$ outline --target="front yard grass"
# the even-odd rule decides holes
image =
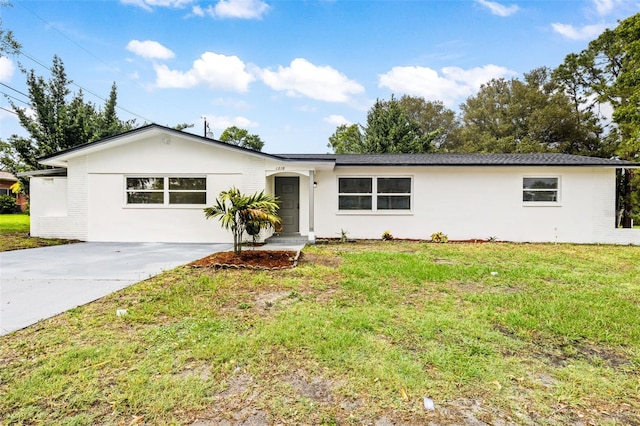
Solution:
[[[0,252],[5,251],[16,250],[63,244],[69,243],[74,241],[60,239],[49,239],[33,237],[29,236],[30,228],[30,217],[25,214],[0,214]]]
[[[515,244],[435,244],[393,241],[319,245],[306,248],[298,268],[275,272],[178,268],[0,339],[0,416],[8,424],[221,424],[471,424],[640,424],[640,247]],[[424,396],[434,400],[435,410],[424,410]],[[127,309],[125,316],[116,316],[117,309]]]

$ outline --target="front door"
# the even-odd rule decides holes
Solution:
[[[283,234],[299,233],[299,177],[275,177],[275,194],[278,198],[280,202],[280,207],[278,214],[282,220]]]

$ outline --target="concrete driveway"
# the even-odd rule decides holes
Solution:
[[[232,244],[183,244],[161,243],[78,243],[73,244],[0,253],[0,335],[23,328],[77,306],[85,304],[157,274],[219,251],[232,250]]]

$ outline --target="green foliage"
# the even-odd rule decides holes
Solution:
[[[434,148],[445,151],[450,147],[454,147],[459,144],[460,132],[460,123],[454,111],[445,107],[441,101],[428,101],[421,97],[416,97],[404,95],[399,99],[399,103],[404,109],[409,119],[419,124],[421,135],[431,135],[431,142]]]
[[[390,100],[386,101],[378,99],[368,112],[366,126],[361,126],[357,124],[347,125],[340,125],[329,139],[329,146],[338,154],[393,153],[422,153],[434,151],[435,146],[443,144],[448,140],[453,140],[457,129],[457,123],[453,111],[446,109],[440,102],[428,102],[421,98],[404,96],[399,100],[392,96]]]
[[[122,122],[116,116],[117,89],[114,82],[103,110],[96,107],[93,103],[85,101],[83,91],[72,94],[69,86],[73,83],[67,77],[62,60],[54,55],[50,80],[46,81],[43,77],[36,75],[34,69],[27,73],[28,98],[32,107],[32,112],[17,105],[11,99],[7,99],[16,113],[21,126],[28,132],[29,138],[12,134],[6,142],[0,143],[1,163],[7,171],[14,173],[42,169],[37,159],[81,144],[87,143],[134,128],[134,122]],[[28,179],[21,182],[28,190]]]
[[[223,228],[231,231],[233,235],[234,253],[241,254],[242,238],[248,227],[254,232],[256,228],[263,229],[279,226],[282,220],[277,216],[278,204],[277,199],[272,195],[264,193],[264,191],[250,195],[245,195],[241,193],[239,189],[234,187],[226,191],[222,191],[219,195],[214,206],[205,208],[204,211],[206,219],[213,218],[218,218],[221,222]]]
[[[607,29],[597,38],[589,43],[588,47],[578,54],[569,54],[553,76],[576,100],[576,104],[583,108],[594,109],[601,103],[607,103],[613,107],[613,122],[609,127],[608,137],[615,146],[615,154],[625,160],[640,161],[640,13],[623,20],[615,29]],[[618,206],[622,214],[621,221],[624,227],[630,227],[633,212],[638,210],[638,186],[632,170],[626,170],[620,177],[619,185]]]
[[[344,243],[345,242],[349,241],[349,233],[347,230],[343,229],[341,229],[340,234],[340,242]]]
[[[435,243],[447,243],[449,240],[447,235],[442,232],[436,232],[438,233],[433,233],[431,236],[431,241]]]
[[[235,126],[232,126],[224,130],[219,139],[221,141],[257,151],[261,151],[264,146],[264,143],[258,135],[254,134],[249,134],[247,130],[239,128]]]
[[[432,142],[437,135],[437,131],[428,134],[423,131],[417,121],[409,116],[406,110],[399,101],[393,97],[388,101],[382,101],[378,99],[367,115],[367,122],[364,132],[364,152],[371,153],[422,153],[434,151]]]
[[[603,131],[595,115],[588,110],[577,108],[561,86],[557,85],[551,78],[551,72],[545,68],[538,68],[525,75],[524,81],[517,79],[495,79],[483,85],[475,96],[469,97],[461,107],[463,124],[461,146],[451,148],[463,152],[496,153],[518,153],[551,152],[609,157],[613,151],[607,140],[600,137]]]
[[[343,124],[338,126],[334,134],[329,137],[329,142],[328,147],[332,148],[335,154],[360,154],[364,153],[363,136],[360,130],[360,126],[356,124],[349,125]]]
[[[3,26],[2,14],[0,11],[0,57],[4,55],[1,54],[13,55],[18,53],[21,47],[20,43],[16,41],[11,30],[5,30]],[[13,7],[9,2],[4,0],[0,0],[0,7]]]
[[[0,213],[3,214],[11,213],[15,213],[17,208],[17,203],[15,197],[10,195],[0,195]]]
[[[389,230],[385,230],[382,235],[382,240],[387,241],[393,240],[394,238],[394,237]]]

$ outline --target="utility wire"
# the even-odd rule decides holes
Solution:
[[[16,97],[10,95],[5,92],[0,91],[0,93],[4,95],[9,98],[14,99],[14,100],[24,104],[30,107],[32,107],[32,105],[31,104],[20,99]]]
[[[103,102],[107,102],[107,99],[91,90],[86,88],[75,82],[71,79],[70,84],[71,84],[103,101]],[[49,71],[52,71],[50,67],[44,64],[33,56],[22,50],[18,53],[27,58],[41,66]],[[142,116],[123,107],[116,104],[116,108],[127,113],[143,120],[152,124],[154,121]]]
[[[28,98],[30,97],[26,94],[4,83],[0,82],[0,85],[5,87]]]
[[[69,37],[57,28],[57,27],[46,20],[27,7],[22,1],[17,1],[18,4],[35,17],[53,29],[70,42],[85,52],[89,55],[103,64],[113,71],[131,80],[132,79],[113,67]],[[133,112],[116,104],[116,108],[127,113],[152,124],[154,121]],[[51,69],[40,61],[20,49],[18,53],[24,56],[48,70],[51,71]],[[81,86],[71,80],[71,84],[72,84],[90,94],[105,102],[107,102],[105,98],[88,89]],[[140,82],[135,82],[139,85],[144,88]]]
[[[0,106],[0,110],[3,110],[7,112],[11,113],[15,115],[18,115],[15,111],[11,110],[8,109]]]

